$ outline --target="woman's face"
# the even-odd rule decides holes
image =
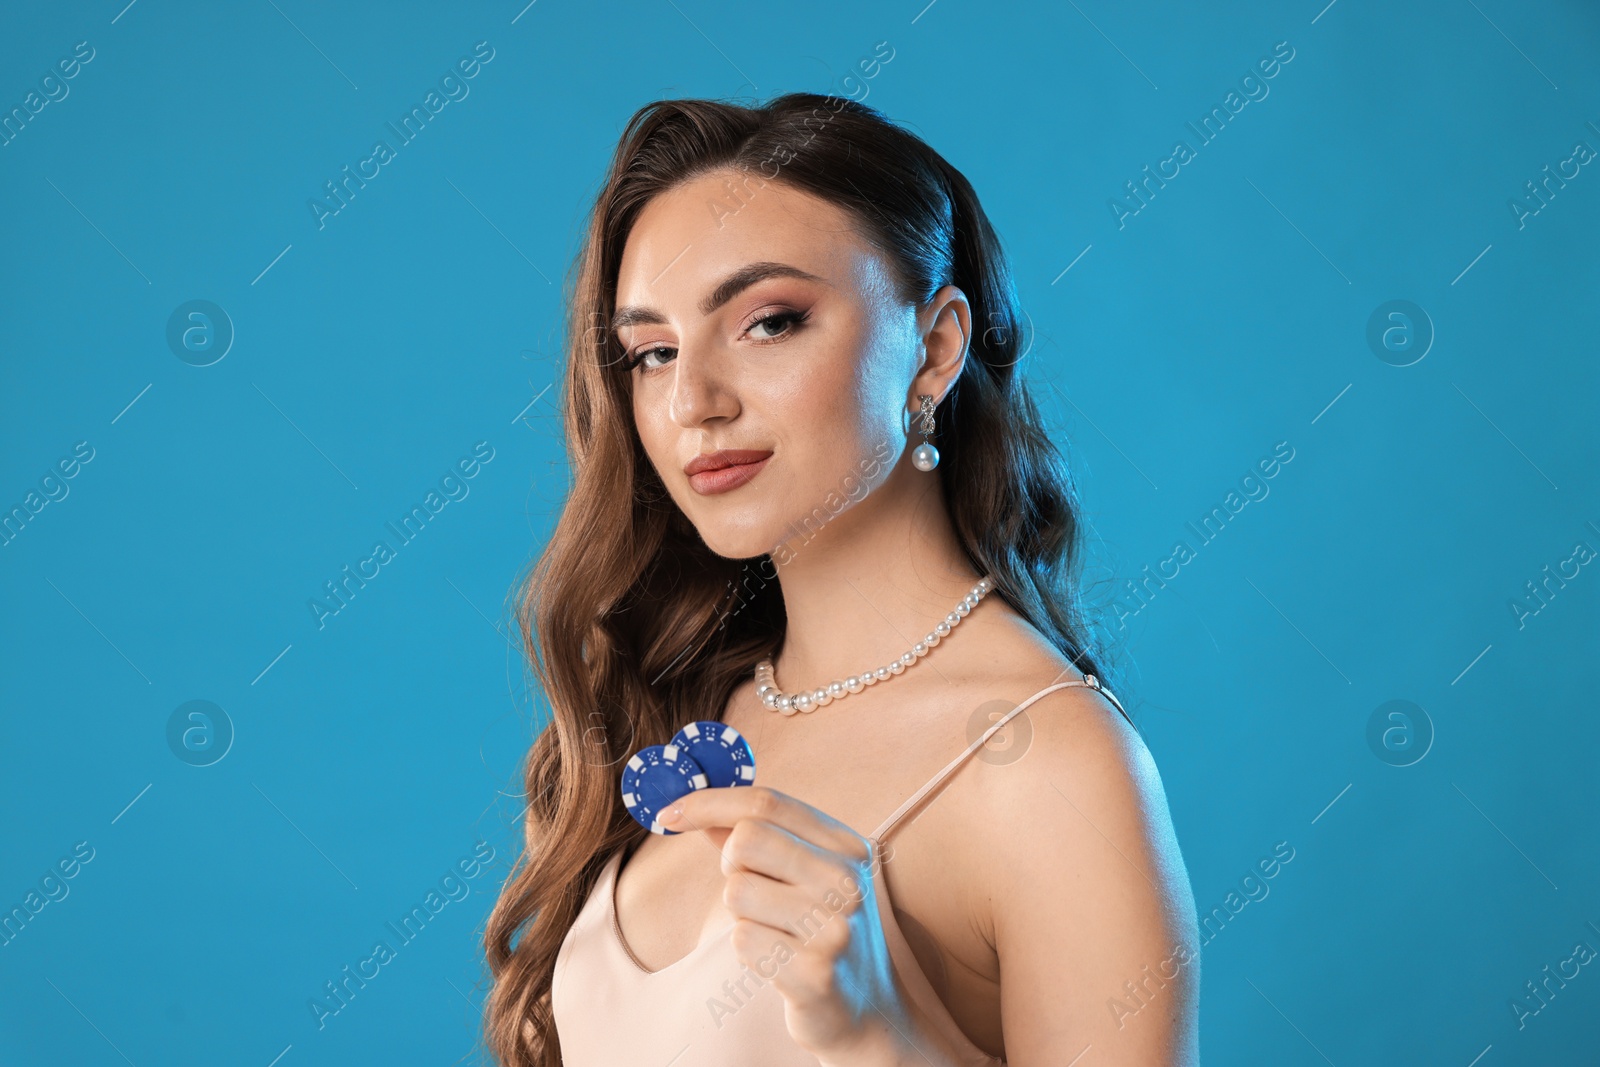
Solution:
[[[628,236],[618,276],[616,331],[633,384],[633,412],[644,449],[673,497],[712,550],[727,558],[750,558],[773,550],[811,524],[834,517],[884,481],[908,447],[902,415],[912,407],[914,385],[940,399],[946,390],[917,375],[925,352],[916,307],[897,301],[886,260],[854,231],[851,214],[827,201],[775,182],[741,186],[742,204],[729,189],[737,174],[728,170],[699,178],[657,196],[645,206]],[[740,463],[717,474],[685,472],[691,460],[722,450],[741,450]]]

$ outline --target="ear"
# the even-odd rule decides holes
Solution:
[[[968,352],[971,333],[971,309],[963,292],[954,285],[946,285],[936,292],[931,300],[918,311],[917,324],[922,347],[918,368],[907,397],[908,410],[914,414],[920,410],[919,395],[933,395],[937,407],[960,375]]]

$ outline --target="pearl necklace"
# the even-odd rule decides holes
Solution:
[[[767,708],[787,716],[799,711],[808,713],[852,693],[859,693],[866,687],[900,674],[938,644],[981,600],[994,587],[990,577],[985,575],[942,621],[909,651],[887,665],[831,682],[825,686],[789,695],[780,690],[776,683],[773,664],[770,655],[755,666],[756,695]]]

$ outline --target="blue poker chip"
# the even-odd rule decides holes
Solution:
[[[672,743],[686,750],[704,771],[710,787],[721,787],[753,784],[755,777],[755,765],[753,752],[749,744],[735,728],[717,721],[695,721],[685,726],[672,738]]]
[[[686,749],[675,744],[647,746],[639,750],[626,764],[621,777],[621,790],[624,803],[633,818],[652,832],[665,835],[678,833],[658,825],[658,814],[684,795],[709,786],[706,774]]]

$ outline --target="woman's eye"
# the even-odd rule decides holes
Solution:
[[[669,347],[659,346],[646,347],[628,355],[624,363],[624,369],[630,371],[642,365],[646,371],[660,369],[660,365],[652,365],[646,362],[647,358],[657,353],[670,353],[676,350]]]
[[[754,321],[746,332],[750,332],[759,329],[766,331],[766,336],[755,336],[754,340],[761,342],[773,341],[796,332],[797,328],[809,318],[809,313],[786,309],[762,317]],[[622,365],[626,372],[642,367],[646,373],[662,369],[663,362],[651,362],[652,358],[669,360],[677,352],[674,347],[657,345],[639,349],[625,356]]]
[[[785,310],[762,317],[752,324],[751,329],[758,327],[773,329],[778,326],[787,327],[789,329],[777,330],[777,336],[794,332],[794,328],[806,320],[808,313],[789,310]],[[757,340],[770,340],[774,337],[768,336]]]

